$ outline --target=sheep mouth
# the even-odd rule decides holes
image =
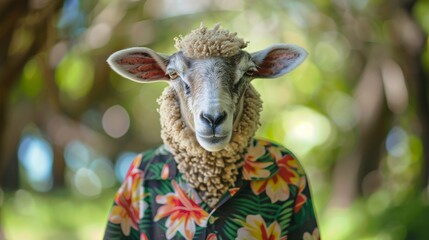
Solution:
[[[197,141],[199,142],[200,146],[207,150],[207,151],[214,152],[219,151],[225,148],[228,144],[230,140],[231,136],[229,135],[216,135],[216,134],[209,136],[202,135],[196,134]]]
[[[220,142],[224,140],[229,136],[227,135],[220,135],[216,134],[209,136],[197,134],[197,136],[203,140],[208,142],[211,143],[216,143]]]
[[[217,134],[219,133],[208,134],[196,133],[196,135],[200,137],[205,139],[218,138],[224,138],[228,136],[230,134]]]

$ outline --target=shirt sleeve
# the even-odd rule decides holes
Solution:
[[[144,203],[143,198],[144,193],[143,184],[143,180],[144,174],[140,167],[142,155],[138,155],[133,161],[128,171],[124,180],[116,194],[114,202],[110,212],[103,240],[129,240],[140,239],[139,222],[142,215],[142,208]]]
[[[304,239],[319,240],[320,236],[317,222],[312,201],[310,189],[308,185],[308,180],[304,172],[300,179],[298,191],[295,197],[294,207],[293,212],[291,224],[288,235],[287,240],[300,240]]]

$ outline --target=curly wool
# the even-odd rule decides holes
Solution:
[[[248,42],[246,42],[242,39],[237,37],[237,33],[231,33],[227,30],[220,28],[220,24],[216,24],[213,29],[208,29],[201,24],[200,28],[193,31],[184,37],[180,36],[175,38],[175,46],[178,50],[183,52],[185,56],[192,58],[199,58],[216,57],[220,56],[224,57],[228,57],[236,55],[239,51],[247,46]]]
[[[244,95],[243,110],[241,117],[235,128],[230,142],[224,149],[217,152],[210,152],[201,147],[197,141],[194,132],[187,126],[182,118],[178,99],[174,90],[172,87],[166,88],[161,96],[158,100],[161,125],[161,136],[164,142],[170,149],[178,165],[178,170],[182,173],[184,178],[192,187],[198,191],[203,201],[207,203],[210,207],[214,207],[221,197],[235,182],[240,169],[243,165],[243,157],[255,133],[259,126],[259,118],[262,107],[262,102],[259,94],[250,84]]]

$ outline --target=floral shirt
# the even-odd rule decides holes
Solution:
[[[302,167],[290,151],[279,145],[266,141],[254,139],[244,158],[244,166],[234,185],[224,195],[215,207],[211,208],[201,200],[197,192],[188,185],[178,170],[172,154],[163,146],[145,152],[137,156],[131,166],[122,185],[117,193],[110,214],[104,239],[157,239],[180,239],[227,240],[235,239],[288,240],[302,239],[309,240],[315,240],[320,238],[307,179]]]

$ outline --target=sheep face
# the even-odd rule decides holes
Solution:
[[[250,53],[242,52],[231,57],[216,57],[200,59],[191,59],[180,52],[171,56],[166,67],[166,71],[171,80],[171,84],[176,91],[180,103],[182,115],[186,123],[195,133],[196,139],[202,147],[209,151],[218,151],[224,148],[230,141],[235,123],[238,121],[242,108],[243,103],[241,98],[252,77],[253,73],[256,72],[256,65],[251,59]]]
[[[151,82],[159,80],[167,80],[176,91],[184,123],[193,131],[198,142],[205,150],[213,152],[224,149],[229,142],[233,133],[234,126],[240,120],[243,103],[243,94],[252,79],[257,78],[273,78],[281,76],[295,68],[303,61],[307,54],[303,49],[297,46],[288,44],[277,44],[255,53],[250,54],[241,50],[236,55],[225,57],[220,56],[200,58],[191,58],[186,56],[180,51],[170,56],[158,53],[148,48],[131,48],[119,51],[111,55],[108,60],[109,65],[119,74],[134,81],[141,82]]]

